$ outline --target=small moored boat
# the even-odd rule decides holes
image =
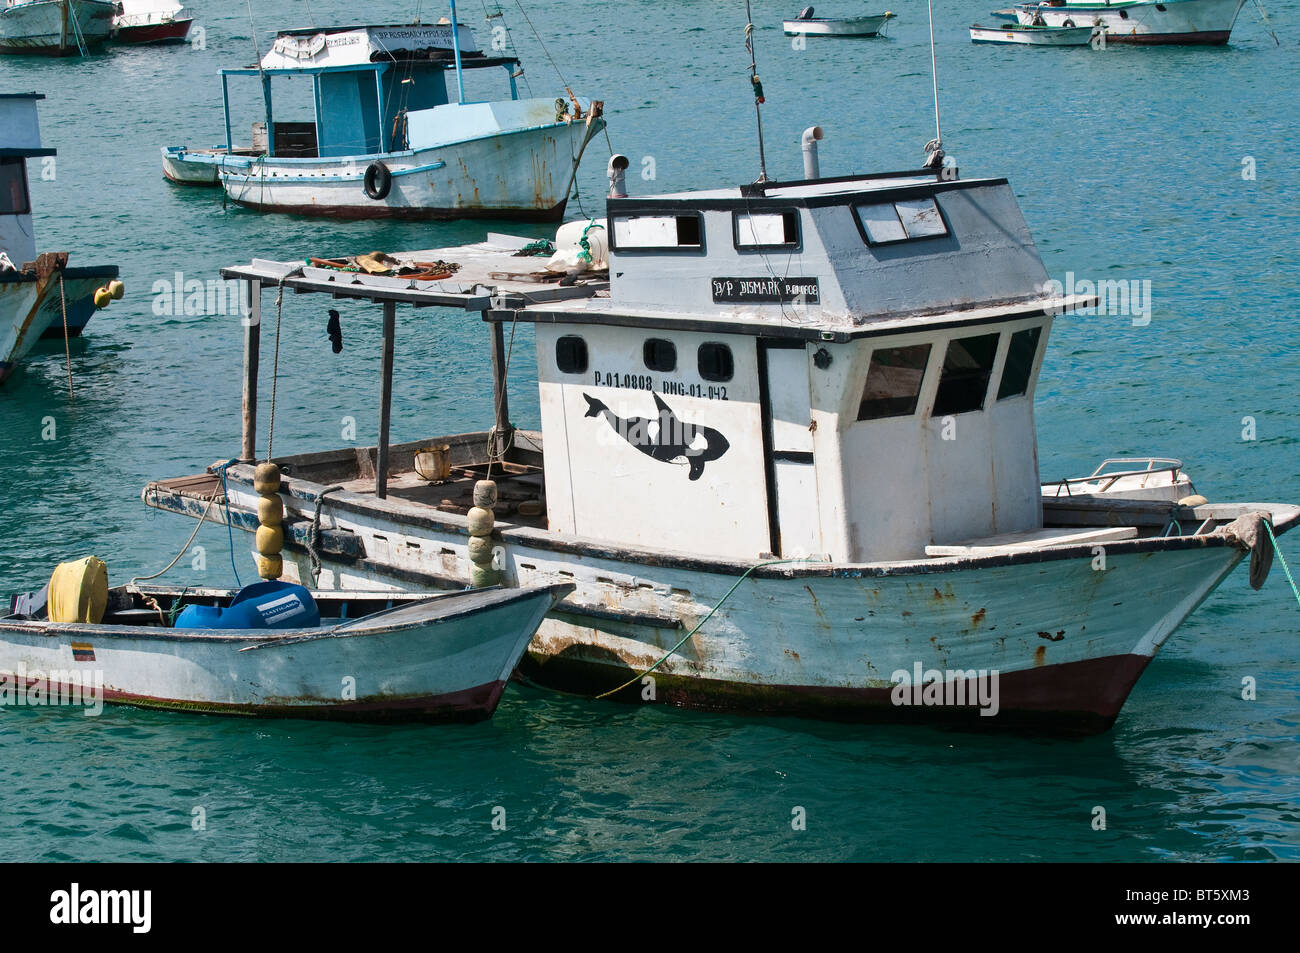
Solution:
[[[69,267],[70,254],[66,251],[37,253],[26,164],[32,158],[46,160],[55,156],[56,150],[41,146],[36,103],[44,96],[36,93],[0,94],[0,385],[4,382],[42,336],[76,337],[97,310],[125,293],[115,265]]]
[[[882,35],[885,24],[897,15],[891,12],[875,15],[834,18],[819,18],[814,16],[814,7],[806,7],[797,18],[782,21],[785,35],[815,35],[849,37],[871,37]]]
[[[1222,45],[1226,43],[1245,0],[1110,0],[1037,0],[1031,3],[1020,3],[1015,6],[1020,24],[1044,23],[1052,27],[1096,25],[1106,28],[1106,43]]]
[[[57,56],[83,55],[103,45],[110,33],[117,4],[103,0],[8,0],[0,11],[0,53]]]
[[[143,45],[154,44],[184,43],[193,23],[193,17],[183,5],[175,0],[119,0],[120,11],[113,19],[112,38],[116,43]]]
[[[1087,46],[1094,36],[1101,32],[1101,27],[1090,26],[1076,27],[1060,27],[1008,24],[990,28],[976,24],[969,28],[972,42],[1053,46]]]
[[[227,714],[359,720],[477,721],[490,717],[540,621],[572,587],[566,584],[506,590],[500,588],[447,592],[432,596],[381,592],[314,592],[274,580],[239,590],[122,586],[107,591],[100,622],[63,622],[27,615],[17,596],[8,617],[0,619],[0,683],[30,694],[37,685],[46,700],[81,698],[83,704],[99,701],[165,709]],[[50,598],[51,611],[69,601]]]

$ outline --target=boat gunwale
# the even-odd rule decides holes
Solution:
[[[879,578],[954,572],[1095,557],[1097,543],[1045,546],[1020,551],[862,563],[815,561],[763,566],[764,558],[745,561],[727,557],[683,556],[665,550],[641,549],[586,537],[562,537],[545,530],[498,520],[493,536],[507,543],[513,542],[546,551],[593,557],[646,566],[729,575],[748,573],[753,577],[775,579],[830,577],[841,578]],[[410,525],[469,537],[468,518],[409,501],[382,500],[354,491],[335,491],[326,499],[329,506],[359,515],[376,515]],[[1171,536],[1158,536],[1105,542],[1105,551],[1111,556],[1234,546],[1222,532]],[[1260,511],[1269,513],[1275,534],[1279,536],[1300,524],[1300,505],[1244,502],[1216,504],[1243,508],[1243,512]],[[295,476],[285,482],[314,494],[309,496],[291,491],[287,494],[313,503],[325,486]],[[252,487],[253,465],[236,464],[228,469],[229,478]],[[1186,510],[1185,520],[1205,520],[1196,510],[1214,510],[1215,504],[1186,508],[1170,502],[1170,518]],[[1117,500],[1085,501],[1074,497],[1075,503],[1100,509],[1113,507]],[[293,467],[293,456],[276,460],[283,467]]]

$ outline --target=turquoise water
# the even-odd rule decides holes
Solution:
[[[1112,733],[1083,741],[992,738],[919,729],[844,726],[596,704],[512,684],[494,721],[471,727],[381,727],[245,721],[108,708],[99,719],[66,710],[0,709],[0,835],[11,859],[144,860],[578,859],[1227,860],[1300,858],[1297,760],[1300,612],[1277,568],[1261,593],[1239,571],[1182,627],[1143,677]],[[1104,456],[1157,453],[1181,457],[1210,498],[1300,501],[1300,349],[1294,334],[1300,189],[1291,155],[1298,136],[1300,3],[1268,3],[1280,49],[1248,7],[1225,49],[1044,50],[972,46],[965,32],[992,4],[936,3],[943,141],[965,174],[1009,177],[1052,276],[1151,281],[1153,307],[1149,326],[1118,316],[1075,316],[1057,321],[1037,397],[1043,478],[1087,473]],[[169,187],[159,173],[159,145],[222,139],[217,68],[253,62],[250,26],[241,5],[195,0],[208,47],[121,51],[85,62],[2,61],[5,91],[40,90],[44,140],[60,150],[55,181],[33,183],[39,246],[73,250],[73,263],[117,262],[129,290],[71,348],[76,401],[69,402],[62,344],[43,346],[0,392],[0,427],[9,447],[0,476],[0,592],[37,587],[57,561],[97,552],[118,581],[163,567],[185,540],[193,524],[146,509],[138,496],[147,479],[193,473],[238,451],[240,328],[234,317],[156,317],[149,292],[159,278],[214,278],[221,265],[262,258],[428,247],[481,238],[483,224],[337,224],[223,209],[217,192]],[[574,91],[607,100],[612,145],[657,178],[629,177],[634,194],[748,181],[758,174],[740,1],[533,2],[527,8]],[[797,4],[754,2],[770,174],[797,177],[801,129],[823,124],[823,174],[914,167],[934,130],[924,6],[899,7],[887,40],[813,42],[796,52],[778,24]],[[378,404],[377,312],[341,303],[347,349],[334,357],[324,332],[325,301],[287,299],[276,443],[278,453],[338,447],[343,416],[373,430]],[[481,428],[491,415],[484,325],[460,314],[423,312],[401,316],[394,440]],[[535,95],[556,95],[562,85],[512,2],[505,7]],[[201,534],[208,572],[176,571],[178,581],[231,582],[227,538],[213,526]],[[536,424],[530,337],[513,365],[515,422]],[[307,22],[306,3],[256,2],[259,31]],[[582,203],[597,210],[608,149],[596,139],[582,173]],[[413,3],[371,2],[364,9],[376,22],[409,20]],[[350,22],[352,4],[312,0],[318,23]],[[1258,680],[1258,700],[1240,699],[1244,676]],[[481,23],[480,4],[466,0],[461,19]],[[1106,808],[1107,830],[1092,830],[1093,807]],[[253,575],[245,542],[238,542],[241,574]],[[806,809],[807,830],[791,829],[794,808]],[[1257,440],[1241,439],[1246,416],[1255,418]],[[1256,179],[1241,177],[1246,156],[1255,158]],[[1300,568],[1300,539],[1283,545]]]

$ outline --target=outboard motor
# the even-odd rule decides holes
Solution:
[[[808,6],[801,11],[797,19],[802,20],[811,20],[814,16],[814,7]]]

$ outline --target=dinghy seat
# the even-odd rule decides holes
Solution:
[[[310,628],[320,626],[320,613],[314,599],[305,587],[276,580],[270,580],[246,586],[237,594],[228,607],[217,607],[194,605],[186,607],[175,620],[175,628],[223,629]]]

